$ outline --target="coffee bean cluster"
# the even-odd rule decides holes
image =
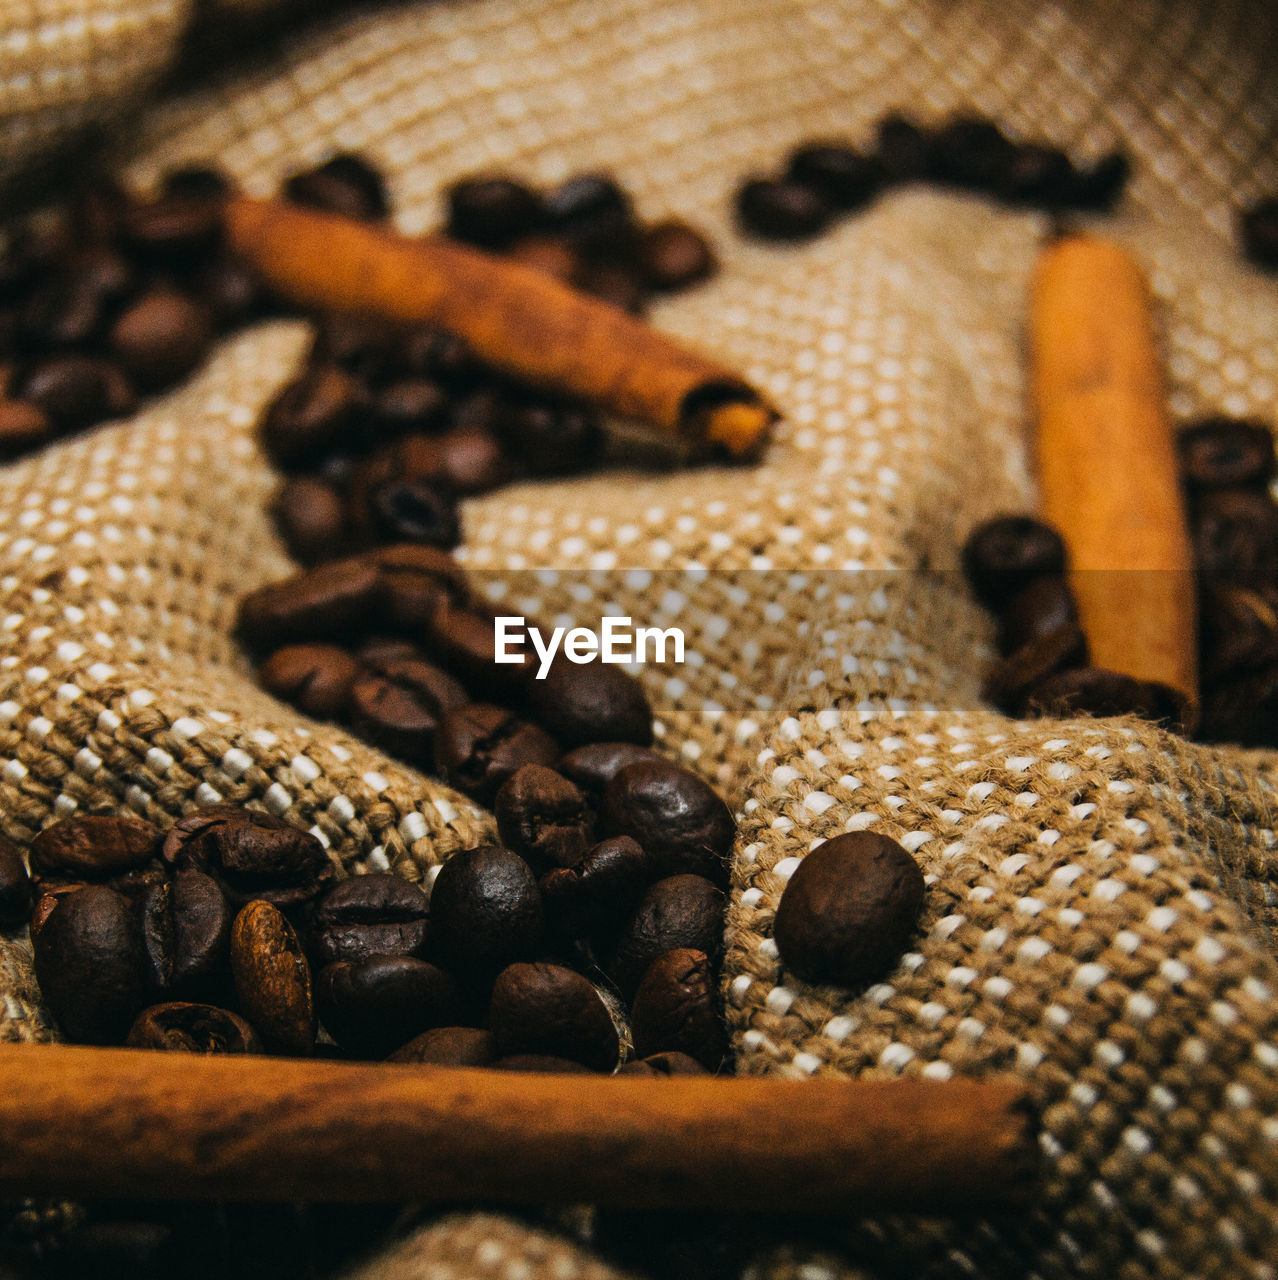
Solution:
[[[1064,150],[1039,142],[1018,143],[1009,138],[993,120],[973,115],[958,115],[929,130],[901,114],[889,114],[878,123],[875,145],[867,151],[837,140],[817,140],[798,145],[789,155],[780,176],[753,175],[745,180],[736,193],[736,212],[743,231],[770,241],[801,241],[822,233],[836,220],[863,207],[891,186],[914,182],[930,182],[981,193],[1016,207],[1036,208],[1058,213],[1073,211],[1108,211],[1120,197],[1131,167],[1124,153],[1115,150],[1088,167],[1076,164]]]
[[[1278,512],[1269,489],[1275,473],[1273,432],[1265,423],[1213,416],[1187,425],[1178,432],[1179,463],[1194,550],[1198,590],[1200,717],[1196,735],[1204,741],[1278,746]],[[997,643],[1002,658],[987,681],[987,697],[1010,714],[1134,714],[1176,725],[1182,712],[1170,689],[1089,666],[1087,645],[1065,577],[1065,548],[1056,532],[1028,516],[1000,516],[974,529],[963,550],[963,565],[975,596],[998,616]]]

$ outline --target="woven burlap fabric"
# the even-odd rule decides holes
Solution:
[[[442,185],[461,172],[500,166],[548,183],[580,168],[616,168],[646,216],[682,213],[714,233],[726,267],[716,282],[656,309],[654,322],[738,365],[780,403],[787,418],[762,466],[519,486],[466,505],[464,560],[520,610],[596,623],[604,604],[688,630],[690,661],[644,674],[665,748],[720,784],[742,812],[724,984],[741,1070],[796,1075],[1023,1075],[1044,1105],[1045,1194],[1032,1215],[963,1225],[890,1220],[847,1226],[809,1257],[802,1237],[758,1262],[759,1275],[1069,1276],[1270,1276],[1278,1234],[1278,1043],[1275,1035],[1273,755],[1197,748],[1135,723],[1010,722],[979,702],[989,627],[954,575],[955,546],[978,518],[1034,504],[1025,402],[1024,291],[1044,222],[936,191],[901,190],[810,246],[786,250],[742,243],[727,213],[734,183],[800,138],[826,132],[864,139],[881,111],[904,104],[926,119],[969,105],[1089,157],[1122,140],[1138,164],[1128,201],[1106,225],[1151,268],[1176,412],[1276,413],[1278,289],[1240,263],[1231,244],[1231,205],[1278,186],[1275,14],[1264,4],[1002,4],[583,1],[485,2],[361,11],[308,34],[279,59],[147,108],[117,147],[140,183],[177,161],[215,156],[257,194],[335,147],[358,147],[387,168],[404,230],[435,225]],[[391,867],[412,878],[492,829],[486,814],[333,728],[304,721],[256,690],[228,631],[237,595],[287,568],[262,508],[275,480],[253,446],[253,421],[304,350],[303,326],[275,324],[230,342],[190,385],[137,417],[0,472],[0,583],[5,591],[0,788],[4,830],[22,839],[55,814],[123,807],[164,820],[203,800],[253,800],[319,832],[346,867]],[[861,994],[807,986],[784,974],[769,933],[784,878],[816,840],[858,826],[894,834],[916,853],[931,885],[919,936],[886,981]],[[59,27],[15,4],[0,4],[6,39],[27,30],[53,75],[40,95],[8,87],[4,116],[31,155],[89,113],[107,121],[178,49],[184,7],[84,0]],[[508,1219],[459,1215],[435,1224],[363,1275],[604,1274],[587,1258]],[[22,945],[4,949],[3,1035],[47,1036]],[[76,16],[135,23],[127,54],[79,44]]]

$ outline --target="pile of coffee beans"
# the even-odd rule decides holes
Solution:
[[[1091,166],[1078,166],[1064,150],[1038,142],[1016,143],[994,121],[974,115],[958,115],[929,130],[901,114],[891,114],[879,121],[875,146],[867,152],[838,140],[815,140],[798,145],[789,155],[781,176],[753,175],[744,181],[736,194],[736,212],[743,231],[774,242],[807,240],[823,232],[837,219],[863,207],[890,186],[913,182],[930,182],[977,192],[1014,206],[1036,208],[1059,213],[1071,211],[1109,211],[1119,199],[1131,167],[1124,153],[1115,150]]]
[[[1239,217],[1239,234],[1244,254],[1249,261],[1267,271],[1278,271],[1278,198],[1271,197],[1256,202],[1242,211]]]
[[[1262,422],[1213,416],[1184,426],[1177,435],[1179,461],[1194,550],[1198,590],[1200,717],[1195,736],[1205,741],[1278,746],[1278,509],[1269,490],[1276,471],[1272,429]],[[963,550],[963,565],[975,596],[998,617],[997,644],[1002,658],[987,681],[987,697],[1010,714],[1134,714],[1176,725],[1182,711],[1170,689],[1088,666],[1087,646],[1066,580],[1065,548],[1056,532],[1028,516],[999,516],[974,529]]]

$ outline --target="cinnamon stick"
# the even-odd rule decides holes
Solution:
[[[1148,285],[1139,266],[1122,247],[1088,235],[1068,235],[1047,246],[1038,262],[1032,290],[1032,336],[1038,432],[1038,465],[1045,518],[1060,532],[1070,557],[1069,578],[1094,665],[1170,687],[1187,701],[1186,728],[1196,716],[1197,680],[1193,559],[1178,477],[1173,436],[1156,344]]]
[[[987,1209],[1031,1195],[1036,1147],[1024,1087],[1017,1082],[813,1081],[679,1077],[660,1079],[537,1074],[47,1046],[0,1045],[0,1192],[30,1195],[338,1201],[463,1200],[516,1203],[582,1202],[635,1207],[769,1209],[784,1212]]]
[[[406,324],[437,324],[457,332],[489,365],[541,389],[583,399],[613,413],[645,423],[665,435],[737,458],[757,452],[777,414],[737,373],[686,349],[620,309],[581,293],[543,273],[440,238],[409,239],[377,227],[287,203],[238,198],[227,204],[229,242],[286,301],[309,308],[365,312]]]

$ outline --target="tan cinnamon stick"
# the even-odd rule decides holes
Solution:
[[[1192,723],[1197,696],[1193,559],[1179,483],[1171,424],[1155,340],[1149,289],[1139,265],[1119,246],[1088,235],[1068,235],[1047,246],[1040,258],[1032,287],[1032,335],[1038,431],[1038,461],[1045,518],[1060,531],[1070,558],[1069,578],[1094,665],[1169,686],[1186,698]]]
[[[924,1211],[993,1206],[1032,1195],[1036,1147],[1024,1086],[1014,1082],[805,1082],[687,1077],[656,1079],[537,1074],[47,1046],[0,1045],[0,1191],[25,1194],[336,1201],[463,1200],[527,1203],[582,1202],[639,1207],[714,1207],[824,1213],[881,1208]]]
[[[228,235],[232,246],[289,302],[307,307],[372,313],[397,322],[439,324],[459,334],[483,360],[500,370],[546,390],[580,398],[695,446],[706,446],[733,457],[748,457],[760,447],[777,414],[736,372],[689,351],[632,316],[529,267],[438,238],[408,239],[381,228],[285,203],[238,198],[227,204]]]

